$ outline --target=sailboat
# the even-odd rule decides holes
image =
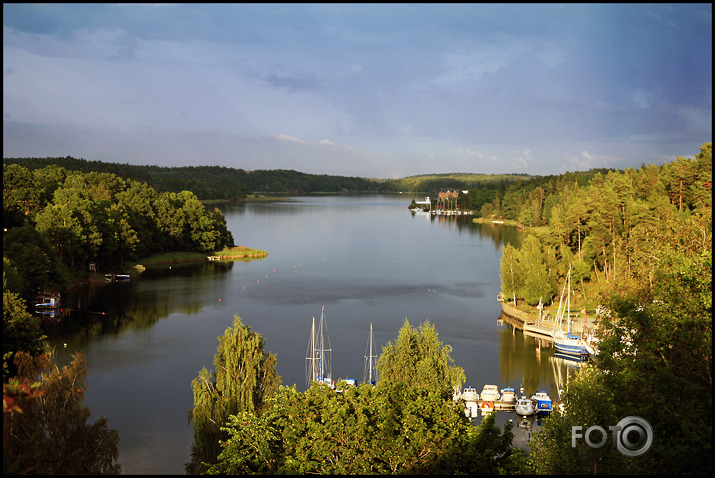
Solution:
[[[561,296],[553,330],[554,344],[557,352],[582,357],[588,357],[589,353],[587,344],[580,336],[571,334],[570,327],[570,295],[571,269],[569,269]],[[564,318],[566,318],[567,324],[567,331],[560,330]],[[564,304],[564,296],[567,297]]]
[[[378,379],[378,374],[376,366],[377,362],[377,355],[373,354],[375,353],[373,345],[373,331],[372,322],[371,322],[368,342],[364,359],[364,367],[363,382],[375,385]]]
[[[318,329],[316,332],[315,321],[315,316],[313,319],[306,357],[306,383],[309,388],[312,381],[321,384],[325,384],[333,388],[334,384],[331,378],[331,350],[327,330],[323,305]]]

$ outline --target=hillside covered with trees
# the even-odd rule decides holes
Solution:
[[[475,174],[459,173],[424,175],[393,179],[374,179],[321,174],[317,175],[290,170],[248,170],[214,166],[167,167],[121,164],[85,160],[67,156],[52,158],[4,158],[4,164],[17,164],[32,171],[54,165],[71,171],[105,173],[110,173],[122,178],[146,183],[160,192],[179,192],[186,190],[193,192],[200,200],[215,199],[239,199],[253,193],[269,193],[294,194],[360,192],[365,193],[387,193],[414,192],[424,194],[433,194],[442,189],[467,189],[488,186],[495,190],[496,185],[502,185],[502,189],[513,182],[535,177],[521,174]]]
[[[594,365],[584,368],[568,386],[565,395],[565,412],[548,419],[537,436],[530,455],[531,471],[541,474],[646,474],[711,473],[712,463],[712,143],[703,144],[694,159],[681,158],[660,167],[651,166],[595,175],[585,186],[577,182],[550,181],[508,191],[502,200],[483,206],[485,216],[514,219],[529,225],[545,224],[549,227],[527,227],[520,249],[505,244],[501,261],[502,290],[506,301],[550,304],[562,288],[567,271],[571,268],[575,299],[597,310],[599,349]],[[653,444],[643,457],[631,457],[616,451],[617,435],[601,448],[590,448],[582,439],[576,446],[570,441],[572,426],[597,425],[606,430],[628,416],[643,417],[652,427]]]
[[[95,263],[97,270],[121,269],[126,260],[168,251],[210,252],[234,245],[233,236],[227,228],[225,219],[220,209],[207,210],[203,203],[190,191],[160,193],[145,183],[130,179],[123,179],[111,173],[69,171],[62,167],[54,165],[32,170],[16,164],[3,164],[3,242],[4,272],[10,289],[27,299],[38,289],[65,288],[71,280],[72,271],[87,271],[90,262]]]

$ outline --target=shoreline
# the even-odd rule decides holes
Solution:
[[[139,276],[147,267],[169,264],[207,261],[211,261],[210,257],[218,257],[222,261],[238,260],[243,261],[264,258],[268,256],[268,252],[263,250],[254,249],[243,246],[236,246],[233,248],[214,252],[211,256],[205,253],[181,252],[159,253],[145,258],[136,262],[132,261],[126,266],[122,268],[122,272],[133,277]],[[87,284],[107,283],[104,273],[96,272],[88,272],[87,277],[74,281],[60,290],[68,291]],[[230,252],[237,252],[237,254],[230,254]]]

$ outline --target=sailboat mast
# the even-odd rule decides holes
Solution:
[[[363,382],[374,384],[378,379],[378,375],[376,367],[376,356],[373,351],[374,349],[373,345],[374,341],[372,323],[370,323],[370,329],[368,342],[366,347],[365,358],[364,356],[365,362],[363,372]]]
[[[369,363],[369,378],[368,376],[369,383],[372,383],[372,352],[373,340],[373,336],[372,321],[370,324],[369,346],[369,358],[370,356]]]
[[[567,285],[568,289],[567,302],[567,316],[566,314],[567,320],[567,333],[570,334],[570,321],[571,323],[570,314],[570,297],[571,295],[570,290],[571,274],[571,270],[570,267],[567,276]]]
[[[317,380],[316,359],[316,340],[315,317],[313,317],[311,331],[309,339],[308,349],[306,359],[307,362],[306,367],[306,382],[308,387],[310,387],[310,383]]]
[[[323,336],[324,314],[324,304],[321,313],[321,317],[319,327],[319,345],[320,349],[319,370],[319,378],[321,382],[324,377],[324,351]]]

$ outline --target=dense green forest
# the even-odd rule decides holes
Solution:
[[[586,175],[570,174],[555,178],[539,178],[522,185],[515,184],[481,207],[482,214],[485,218],[514,220],[526,226],[547,226],[542,228],[528,227],[520,250],[508,245],[503,248],[502,265],[502,290],[507,300],[524,299],[529,305],[537,305],[541,299],[547,305],[561,289],[567,270],[571,268],[573,285],[583,293],[585,284],[599,284],[598,290],[615,291],[643,283],[654,286],[657,251],[669,248],[691,256],[711,249],[712,219],[712,144],[707,142],[693,159],[680,158],[659,167],[652,165],[620,171],[597,172]]]
[[[16,164],[3,164],[3,270],[9,289],[27,299],[38,289],[60,289],[68,286],[75,271],[87,271],[91,261],[99,271],[121,270],[125,261],[161,252],[178,251],[210,252],[234,245],[233,235],[227,229],[225,218],[219,209],[207,210],[203,203],[190,191],[160,193],[141,181],[121,178],[112,173],[71,171],[56,165],[31,170]]]

